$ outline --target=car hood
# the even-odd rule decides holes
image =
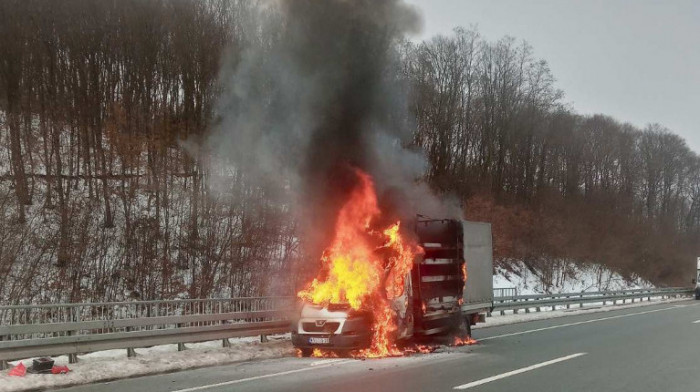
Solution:
[[[301,313],[301,318],[320,318],[324,319],[339,318],[348,318],[349,310],[339,310],[331,311],[326,307],[316,305],[308,304],[304,304]]]

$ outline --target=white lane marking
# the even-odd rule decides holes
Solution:
[[[349,359],[345,359],[339,358],[337,359],[326,359],[313,362],[309,365],[313,367],[325,364],[335,363],[342,362],[350,362],[354,360]]]
[[[695,324],[700,323],[700,320],[698,320],[696,321],[692,322]]]
[[[477,340],[483,341],[507,337],[522,335],[537,332],[561,328],[586,324],[603,321],[628,317],[639,315],[648,314],[667,310],[678,309],[679,307],[692,306],[696,305],[676,305],[676,306],[665,308],[635,313],[606,317],[595,319],[572,323],[558,325],[536,329],[517,332],[494,336],[480,338]]]
[[[313,370],[329,367],[339,363],[334,361],[335,362],[325,364],[314,367],[309,367],[281,372],[278,373],[268,374],[252,377],[241,379],[218,383],[195,387],[183,389],[172,391],[173,392],[188,392],[199,391],[219,387],[237,384],[245,382],[268,378],[303,372]],[[345,360],[348,362],[351,362],[355,360]]]
[[[523,373],[531,371],[536,369],[572,359],[588,354],[586,353],[578,353],[567,356],[540,363],[519,369],[498,375],[479,380],[458,386],[454,387],[454,389],[461,390],[472,388],[478,386],[498,380]]]

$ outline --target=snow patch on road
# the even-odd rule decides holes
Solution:
[[[295,351],[291,344],[289,334],[269,337],[270,341],[266,343],[259,343],[259,337],[251,338],[230,339],[232,347],[223,349],[221,340],[216,341],[192,344],[187,344],[187,351],[177,352],[177,345],[168,345],[136,349],[137,357],[127,359],[126,350],[111,350],[79,355],[78,363],[69,365],[67,356],[54,357],[56,364],[67,365],[72,371],[65,375],[28,374],[23,378],[7,376],[7,371],[0,373],[0,392],[11,392],[63,387],[138,376],[176,371],[200,367],[219,365],[248,360],[273,358],[293,355]],[[22,361],[27,366],[31,366],[31,359],[11,363],[12,367]]]

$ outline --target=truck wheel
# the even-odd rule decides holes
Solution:
[[[312,355],[313,351],[313,349],[309,348],[300,348],[301,356],[304,357],[309,357]]]

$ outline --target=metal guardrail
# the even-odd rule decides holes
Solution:
[[[40,356],[69,355],[71,362],[77,361],[77,354],[112,349],[126,349],[129,356],[135,355],[134,348],[168,344],[178,344],[178,350],[185,350],[185,343],[217,340],[222,339],[224,347],[228,345],[228,338],[261,335],[262,339],[268,334],[288,332],[290,315],[296,299],[292,297],[259,297],[251,298],[151,301],[0,306],[0,368],[7,368],[7,361]],[[647,298],[692,295],[693,289],[681,288],[579,293],[510,296],[500,296],[495,293],[493,310],[502,312],[535,309],[539,311],[543,307],[571,306],[577,304],[614,302]]]
[[[494,297],[494,302],[493,311],[500,311],[502,316],[506,310],[512,310],[515,314],[520,310],[525,310],[528,314],[532,308],[539,312],[544,307],[552,307],[553,310],[560,306],[568,308],[575,304],[582,308],[584,304],[599,303],[606,305],[609,301],[616,305],[618,300],[624,303],[628,300],[635,302],[637,299],[641,301],[645,298],[650,301],[652,297],[664,297],[692,295],[694,293],[693,289],[685,288],[663,288],[661,289],[640,289],[600,292],[565,293],[557,294],[544,294],[526,295],[507,297]]]
[[[517,288],[493,288],[493,298],[509,297],[513,297],[517,296]]]
[[[5,368],[8,360],[44,356],[69,354],[71,363],[77,360],[77,354],[111,349],[127,349],[128,355],[134,356],[133,348],[167,344],[178,344],[178,350],[185,350],[184,343],[207,341],[222,339],[224,347],[228,345],[228,338],[289,332],[289,310],[293,309],[294,297],[262,297],[253,298],[121,302],[65,304],[0,306],[0,368]]]

